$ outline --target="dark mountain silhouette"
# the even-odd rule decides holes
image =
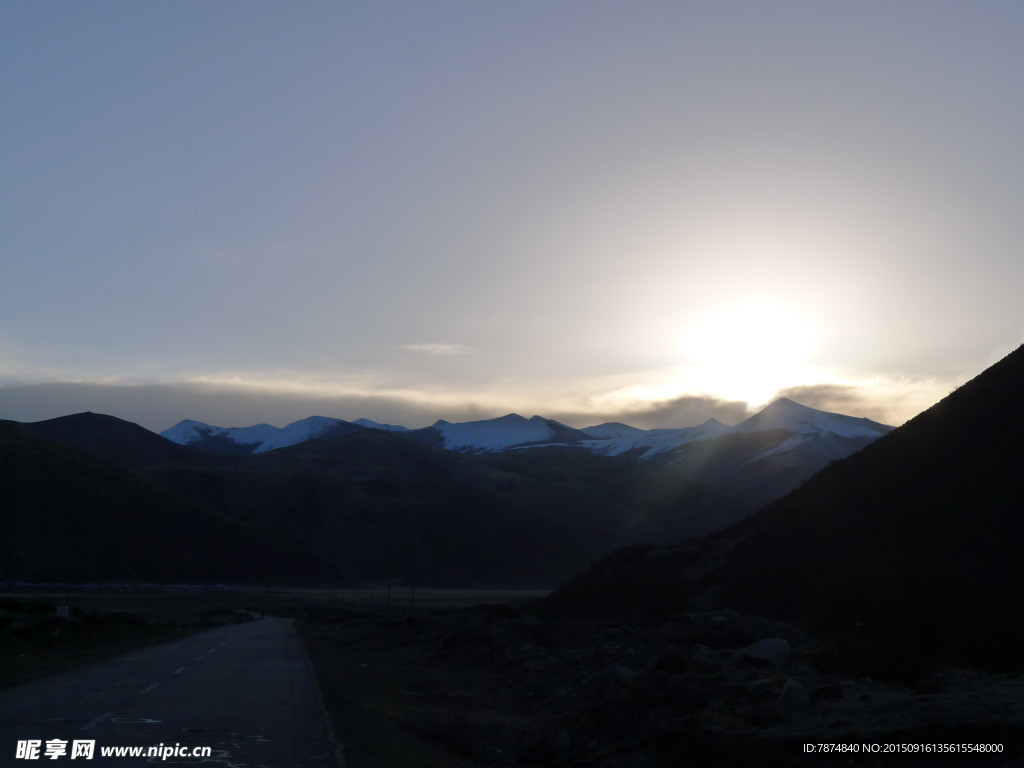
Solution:
[[[857,454],[822,471],[799,490],[765,508],[728,533],[735,547],[719,579],[727,587],[726,599],[736,607],[799,620],[828,631],[853,631],[881,642],[893,641],[920,654],[966,662],[1002,665],[1024,663],[1024,620],[1019,609],[1024,590],[1020,548],[1024,537],[1024,349],[1020,348],[931,408]]]
[[[239,526],[212,519],[196,508],[166,494],[112,464],[26,433],[10,423],[0,423],[0,579],[45,582],[178,582],[191,583],[232,582],[273,583],[323,579],[324,571],[300,556],[288,554],[288,548]]]
[[[135,468],[165,462],[186,459],[191,453],[191,449],[174,443],[136,424],[107,415],[87,412],[36,422],[15,424],[21,431],[63,446],[80,450],[124,468]]]
[[[336,568],[346,583],[379,582],[390,577],[435,586],[549,586],[559,583],[588,562],[629,539],[628,526],[642,516],[629,507],[601,494],[597,488],[542,480],[507,471],[472,456],[426,447],[401,435],[366,429],[310,441],[265,453],[233,457],[194,457],[187,462],[161,465],[139,471],[139,475],[222,518],[243,523],[309,552],[310,556]]]
[[[946,662],[1004,668],[1024,668],[1024,617],[1020,611],[1024,582],[1020,548],[1024,538],[1024,350],[1023,346],[931,408],[854,455],[828,466],[798,489],[723,532],[670,547],[643,547],[614,553],[564,585],[545,602],[544,609],[553,613],[657,616],[677,612],[691,599],[801,623],[850,644],[849,654],[888,668]]]
[[[531,478],[488,465],[474,457],[428,448],[387,432],[357,428],[260,455],[218,455],[172,443],[133,424],[106,415],[80,414],[35,424],[0,423],[2,438],[0,578],[34,581],[293,582],[373,583],[392,578],[437,585],[549,586],[560,582],[596,557],[630,539],[628,529],[641,515],[594,489]],[[47,441],[31,433],[44,434],[61,443]]]

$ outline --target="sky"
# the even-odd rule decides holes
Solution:
[[[1024,4],[1007,0],[712,1],[570,0],[363,2],[95,2],[0,2],[0,418],[34,421],[87,410],[120,416],[159,432],[187,417],[222,426],[287,423],[313,414],[418,426],[508,414],[541,414],[580,427],[615,419],[643,427],[693,426],[712,416],[731,424],[783,394],[811,406],[900,425],[1024,342],[1024,90]]]

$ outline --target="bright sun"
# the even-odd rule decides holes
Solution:
[[[814,339],[811,325],[796,312],[779,305],[752,303],[727,307],[707,316],[690,328],[685,338],[685,363],[681,366],[687,391],[706,393],[730,400],[741,400],[753,405],[764,404],[781,388],[807,382],[808,372],[805,364],[811,351]]]

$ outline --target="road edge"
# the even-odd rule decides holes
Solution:
[[[324,700],[318,677],[302,632],[299,631],[294,618],[291,620],[293,628],[300,639],[306,664],[311,676],[319,707],[323,715],[328,739],[334,746],[334,755],[338,768],[348,768],[345,758],[343,746],[338,740],[335,726],[332,718],[324,703]]]

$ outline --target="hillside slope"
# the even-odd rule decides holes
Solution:
[[[622,543],[636,512],[584,485],[574,486],[535,479],[487,465],[476,457],[426,447],[404,437],[377,430],[361,430],[250,456],[204,458],[140,471],[146,478],[223,518],[241,522],[336,566],[346,583],[377,582],[393,578],[440,586],[553,586],[604,552]]]
[[[107,415],[87,412],[36,422],[24,423],[8,422],[22,431],[56,444],[82,451],[115,464],[123,468],[134,468],[161,462],[180,460],[190,455],[192,449],[179,445],[136,424]]]
[[[322,579],[325,570],[242,527],[207,517],[199,509],[170,496],[111,464],[27,434],[10,423],[0,423],[0,488],[4,489],[0,512],[0,579],[48,582],[163,582],[206,583],[222,581],[260,583]]]
[[[544,603],[543,610],[557,614],[654,617],[677,614],[688,605],[716,605],[794,621],[851,644],[850,654],[859,654],[884,667],[945,663],[1024,670],[1024,619],[1019,608],[1024,592],[1020,545],[1024,538],[1024,350],[1023,346],[931,408],[854,455],[828,466],[799,488],[723,532],[673,545],[616,551],[564,585]]]
[[[1018,607],[1024,595],[1024,570],[1020,565],[1020,546],[1024,536],[1024,346],[923,413],[859,453],[822,471],[797,491],[772,504],[727,533],[735,541],[728,565],[719,575],[728,602],[737,607],[805,621],[822,629],[892,636],[943,656],[1005,662],[1023,659],[1024,623]]]

